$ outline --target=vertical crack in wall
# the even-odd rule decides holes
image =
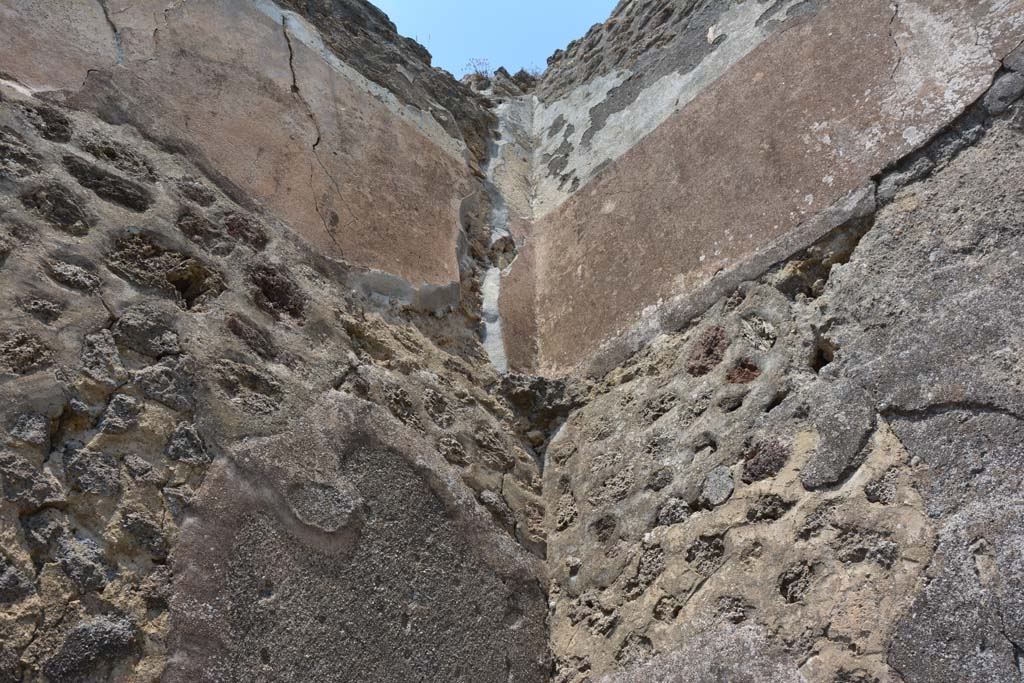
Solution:
[[[894,46],[896,54],[896,61],[890,74],[890,79],[894,78],[903,61],[903,53],[896,38],[896,25],[899,19],[900,4],[897,0],[892,3],[893,13],[888,24],[888,35]]]
[[[486,215],[472,225],[466,225],[472,260],[471,268],[480,291],[480,340],[493,367],[503,375],[509,371],[509,351],[504,321],[501,314],[502,279],[509,274],[528,238],[527,231],[534,221],[533,202],[535,180],[531,171],[537,141],[533,124],[538,102],[528,85],[526,90],[503,70],[499,70],[489,77],[479,75],[468,84],[477,96],[486,100],[498,125],[488,133],[487,158],[483,167],[477,197],[485,197]]]
[[[498,265],[492,262],[487,266],[481,286],[482,302],[482,315],[484,324],[483,345],[493,365],[500,373],[505,374],[509,370],[500,311],[500,294],[502,271]],[[499,124],[497,139],[491,141],[490,157],[485,170],[484,188],[491,200],[491,210],[489,218],[490,235],[488,247],[492,248],[501,238],[510,236],[508,225],[508,206],[496,182],[497,171],[502,162],[502,153],[507,143],[506,120],[509,104],[499,106],[497,115]]]
[[[488,221],[490,231],[484,263],[485,274],[481,284],[484,328],[483,335],[484,347],[495,368],[503,374],[509,370],[505,335],[500,312],[501,282],[517,258],[522,245],[517,243],[510,224],[514,215],[532,222],[532,207],[531,203],[533,178],[529,170],[519,173],[507,166],[523,156],[528,162],[532,159],[535,143],[532,123],[537,101],[531,94],[514,95],[499,88],[515,85],[501,83],[502,76],[496,74],[489,89],[480,94],[498,102],[495,112],[499,126],[489,142],[489,158],[484,169],[483,188],[489,198],[491,209]],[[520,242],[526,239],[523,235],[518,235]]]
[[[302,94],[298,82],[294,61],[295,57],[294,48],[288,28],[289,18],[287,14],[281,14],[282,30],[288,51],[288,60],[291,79],[291,92],[301,103],[307,115],[315,130],[316,136],[311,146],[311,150],[320,168],[334,189],[335,196],[340,198],[342,193],[339,183],[324,163],[319,152],[319,146],[322,140],[322,130],[318,119],[309,103]],[[325,208],[318,199],[314,198],[315,209],[320,219],[326,234],[337,249],[339,258],[344,258],[344,251],[337,238],[338,231],[347,229],[356,223],[358,219],[351,209],[347,209],[350,220],[341,226],[337,213],[332,211],[330,217],[324,215]],[[310,182],[312,186],[315,178],[315,168],[311,167],[310,172]]]
[[[112,32],[114,38],[116,55],[116,65],[122,65],[124,62],[124,47],[121,32],[113,21],[110,14],[105,0],[97,0],[106,21]]]
[[[511,102],[506,102],[499,109],[499,136],[492,140],[492,146],[491,155],[486,167],[486,180],[484,188],[491,200],[490,209],[487,224],[490,234],[485,240],[489,247],[493,247],[504,238],[512,238],[510,227],[510,208],[514,209],[515,202],[512,198],[512,193],[523,189],[516,184],[516,180],[510,180],[505,172],[515,170],[504,164],[512,158],[506,155],[512,148],[512,142],[516,137],[508,131],[507,125],[515,125],[514,116],[521,101],[524,106],[535,105],[535,102],[523,101],[513,98]],[[487,271],[483,286],[484,307],[490,318],[490,322],[494,327],[487,327],[485,341],[490,341],[497,349],[491,359],[500,370],[504,371],[507,367],[507,362],[504,358],[504,341],[499,304],[501,289],[501,279],[506,262],[503,258],[494,254],[493,249],[485,252],[479,262]],[[312,150],[316,160],[309,160],[310,183],[318,182],[316,168],[318,164],[322,171],[328,178],[340,201],[341,197],[340,187],[336,179],[328,170],[319,154],[319,146],[323,139],[322,125],[310,103],[317,104],[322,116],[331,116],[325,113],[325,106],[330,106],[331,102],[325,102],[311,97],[308,101],[300,89],[297,77],[295,62],[295,55],[291,38],[297,34],[289,34],[289,18],[282,16],[281,22],[284,36],[288,49],[288,62],[291,79],[290,88],[292,93],[302,104],[315,130],[316,135],[312,145]],[[1019,410],[1015,413],[995,403],[963,401],[929,404],[922,407],[900,408],[887,408],[881,413],[905,417],[912,420],[952,411],[969,411],[982,412],[1012,416],[1019,420],[1024,419]],[[898,3],[894,3],[894,12],[888,23],[889,36],[897,50],[896,63],[890,76],[894,76],[899,68],[903,59],[903,55],[896,39],[900,8]],[[1002,636],[1009,642],[1013,656],[1018,675],[1021,673],[1021,658],[1024,653],[1018,643],[1020,639],[1013,633],[1007,630],[1004,623]],[[315,196],[314,200],[317,213],[330,237],[340,249],[332,229],[337,227],[337,216],[331,216],[331,221],[324,215],[328,210]],[[510,473],[499,474],[500,478],[500,487],[498,492],[501,500],[506,500],[506,488],[511,489],[508,493],[509,497],[515,495],[514,487],[517,481],[514,475]],[[109,24],[114,32],[115,38],[118,44],[118,55],[119,63],[122,58],[121,41],[121,35],[108,14],[103,0],[99,1]],[[873,434],[877,434],[873,427],[870,431],[862,432],[862,437],[854,443],[852,449],[854,453],[861,453]],[[305,84],[312,83],[312,87],[307,87],[305,95],[312,95],[320,84],[316,81],[317,72],[312,69],[303,73],[306,78]],[[708,410],[707,406],[700,408],[696,404],[700,403],[704,398],[684,400],[678,410],[677,415],[692,409]],[[504,676],[510,681],[513,677],[513,665],[519,663],[505,653],[503,667]],[[511,526],[513,537],[518,538],[520,531],[529,532],[530,524],[515,518]],[[850,253],[837,260],[833,259],[826,264],[829,268],[849,262],[852,250],[857,248],[857,242],[862,234],[853,242]],[[115,316],[110,305],[100,296],[99,302],[106,310],[110,317],[104,328],[108,330],[114,327]],[[842,645],[845,641],[842,636],[835,636],[827,629],[831,624],[827,624],[823,636],[825,640]],[[544,423],[538,422],[538,416],[527,414],[526,429],[535,428],[539,430]],[[620,419],[627,420],[631,418],[626,414],[627,408],[627,403],[623,402],[613,409]],[[820,278],[816,276],[807,279],[811,281],[811,287],[816,291],[817,286],[815,283],[818,279],[822,279],[822,287],[828,283],[828,273],[831,271],[827,270]],[[711,576],[699,575],[696,580],[694,590],[700,590]],[[31,648],[40,629],[41,621],[37,621],[31,633],[29,648]],[[170,519],[170,505],[161,508],[161,515],[164,520]],[[668,349],[666,367],[671,367],[671,362],[675,361],[673,349]],[[346,375],[364,366],[349,365],[344,371]],[[190,422],[196,421],[195,411],[191,411],[185,414]],[[54,449],[49,451],[47,458],[59,458],[58,451]],[[57,622],[58,627],[66,614],[74,617],[74,612],[64,611]],[[243,663],[243,653],[238,652],[235,659],[241,667]],[[845,482],[848,477],[848,470],[838,476],[841,482]],[[538,491],[543,492],[545,486],[550,487],[550,483],[542,483],[538,485]],[[112,391],[117,391],[125,385],[123,381],[118,383]],[[700,510],[701,515],[706,519],[710,517],[707,510]],[[719,542],[724,542],[725,531],[718,535]],[[466,427],[466,433],[471,435],[475,433],[471,427]],[[354,638],[355,642],[366,644],[358,635]],[[769,347],[777,342],[774,336],[768,343]],[[385,361],[375,358],[374,363],[379,363],[382,367]],[[553,591],[551,597],[553,602],[559,598]],[[611,650],[612,646],[609,640],[608,646],[602,645],[606,650]],[[590,477],[597,473],[594,469],[590,473],[583,476]],[[643,565],[637,563],[637,577]],[[546,592],[543,584],[538,582],[541,592]],[[337,163],[344,164],[347,157],[342,157]],[[371,339],[368,327],[364,338]],[[254,162],[254,167],[259,164],[259,153]],[[635,396],[631,395],[624,397],[634,402]],[[641,637],[650,645],[650,640],[645,635]],[[331,139],[329,135],[327,148],[331,149]],[[637,383],[639,385],[647,380],[641,377]],[[500,353],[500,360],[496,363],[494,357]],[[343,384],[344,379],[336,381],[339,387]],[[810,380],[821,385],[824,380],[815,380]],[[800,492],[799,496],[810,495],[819,495]],[[271,22],[271,30],[276,30],[274,26],[277,22]],[[605,199],[616,194],[605,193]],[[714,407],[719,409],[723,408],[724,404],[720,404]],[[513,116],[513,121],[509,121],[506,116]],[[365,367],[372,367],[372,363],[367,362]],[[329,368],[324,372],[333,372],[333,368]],[[801,271],[805,273],[811,268],[805,268]],[[471,382],[477,380],[467,375]],[[745,524],[740,516],[740,526]],[[108,401],[105,411],[111,406]],[[545,431],[550,432],[550,423]],[[780,403],[786,397],[782,397],[776,405]],[[814,368],[817,373],[822,368]],[[624,190],[620,193],[630,192],[630,190]],[[350,336],[356,338],[354,331]],[[393,184],[396,178],[390,178]],[[647,486],[641,479],[641,485]],[[57,428],[58,434],[63,429]],[[767,321],[759,321],[767,325]],[[1016,642],[1010,638],[1018,638]],[[324,121],[334,121],[332,118]],[[321,200],[325,195],[319,195]],[[736,322],[742,322],[737,317]],[[682,374],[676,369],[676,374]],[[660,396],[653,396],[656,398],[660,400]],[[694,523],[700,523],[698,518]],[[242,641],[248,640],[243,636]],[[630,429],[636,425],[629,425]],[[589,456],[589,452],[582,455]],[[712,571],[719,571],[715,567]],[[404,618],[409,619],[407,613]],[[654,495],[645,493],[645,496]],[[648,486],[644,491],[650,490]],[[555,566],[553,561],[550,566]],[[367,342],[368,348],[371,342]],[[487,352],[491,354],[491,348]],[[336,358],[338,354],[332,354]],[[646,363],[646,359],[640,360]],[[737,418],[725,418],[731,420]],[[642,429],[648,429],[645,425]],[[503,363],[504,367],[498,364]],[[301,122],[301,113],[299,118]]]
[[[999,624],[999,633],[1009,646],[1014,668],[1020,681],[1024,681],[1024,647],[1012,637],[1006,623],[1006,615],[1001,609],[998,614]]]

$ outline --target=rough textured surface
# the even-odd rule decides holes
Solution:
[[[847,227],[814,251],[741,288],[684,331],[662,337],[596,387],[596,398],[572,417],[548,449],[544,488],[548,506],[552,646],[557,680],[588,681],[653,660],[622,680],[716,680],[709,674],[671,674],[673,657],[719,658],[707,633],[741,624],[747,631],[724,636],[733,648],[762,639],[740,680],[1017,681],[1020,675],[1020,473],[1021,367],[1015,360],[1021,335],[1016,300],[1005,297],[1020,277],[1021,207],[1013,189],[1024,175],[1024,135],[1016,112],[994,123],[984,138],[929,179],[907,187],[875,216],[867,233]],[[797,286],[800,274],[815,271],[823,254],[850,254],[825,269],[810,291]],[[740,386],[729,380],[738,365],[758,367],[760,374]],[[856,249],[841,246],[853,231]]]
[[[180,595],[173,608],[175,659],[164,679],[169,681],[238,680],[254,672],[299,672],[308,681],[358,680],[371,681],[415,680],[424,671],[443,681],[507,680],[544,681],[550,664],[545,658],[544,595],[535,568],[518,556],[512,543],[497,537],[488,513],[477,505],[470,491],[455,478],[433,446],[382,408],[338,392],[326,396],[285,435],[242,443],[232,458],[215,465],[194,504],[196,518],[183,530],[182,549],[173,562]]]
[[[399,671],[444,670],[446,680],[544,680],[547,667],[541,558],[545,555],[539,463],[514,404],[481,388],[498,382],[476,341],[467,346],[462,316],[430,321],[398,308],[375,311],[346,271],[317,255],[269,214],[251,212],[229,199],[185,157],[160,149],[132,130],[3,91],[0,127],[32,154],[10,159],[0,180],[0,235],[11,251],[0,272],[4,328],[0,349],[0,430],[0,640],[13,672],[2,680],[235,680],[247,671],[270,677],[301,669],[309,680],[336,680],[354,642],[338,637],[361,614],[352,636],[362,643],[359,680],[393,680]],[[104,178],[103,188],[130,182],[115,160],[137,159],[145,177],[130,181],[151,200],[145,209],[89,189],[94,178]],[[307,670],[306,653],[317,636],[332,655]],[[310,621],[332,585],[334,609],[321,621]],[[38,112],[63,123],[66,135],[52,136]],[[338,554],[360,558],[348,570],[337,567]],[[91,141],[100,138],[112,154],[93,155]],[[286,646],[284,632],[306,633]],[[63,159],[82,159],[74,174]]]
[[[626,0],[584,38],[556,55],[540,80],[502,70],[456,82],[363,0],[0,2],[0,127],[0,678],[0,682],[301,680],[306,681],[939,683],[1019,683],[1024,652],[1022,273],[1024,153],[1024,10],[1018,0]]]

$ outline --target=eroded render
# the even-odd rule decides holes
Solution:
[[[0,683],[95,681],[279,681],[1020,683],[1024,664],[1024,364],[1024,195],[1024,3],[1011,0],[624,0],[584,37],[552,56],[544,75],[476,74],[458,82],[363,0],[0,1]]]

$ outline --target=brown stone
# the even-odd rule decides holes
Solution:
[[[3,37],[4,48],[0,57],[0,79],[15,79],[17,83],[30,90],[73,90],[80,87],[88,69],[109,68],[118,62],[117,48],[113,32],[106,20],[101,4],[97,2],[37,2],[33,0],[6,0],[0,7],[0,33]]]
[[[321,253],[359,267],[385,272],[415,287],[445,286],[460,280],[456,259],[460,201],[469,191],[469,170],[450,137],[444,148],[414,127],[414,119],[398,104],[385,104],[361,76],[339,62],[310,36],[316,33],[300,18],[263,4],[245,5],[229,2],[181,3],[165,9],[163,1],[149,0],[110,14],[128,39],[122,46],[123,68],[108,70],[116,59],[79,46],[47,53],[41,65],[32,44],[93,46],[97,37],[112,34],[99,7],[60,12],[28,4],[16,22],[3,23],[0,35],[18,41],[27,33],[34,42],[0,55],[0,71],[36,87],[59,87],[72,91],[72,103],[117,121],[133,123],[148,136],[179,144],[230,187],[264,204]],[[152,15],[163,15],[162,24],[149,30]],[[18,56],[35,53],[31,62]]]
[[[1024,2],[901,1],[897,14],[887,0],[836,0],[817,14],[764,42],[721,78],[533,228],[538,251],[536,264],[540,368],[549,373],[562,372],[584,360],[605,341],[638,323],[645,308],[694,291],[830,205],[933,136],[986,90],[1002,56],[1017,45],[1024,20]],[[618,239],[628,233],[628,249]]]

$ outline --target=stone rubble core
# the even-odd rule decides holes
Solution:
[[[1024,295],[1024,0],[622,0],[607,21],[551,58],[545,74],[473,74],[458,82],[364,0],[73,0],[63,3],[0,1],[0,383],[0,683],[95,681],[303,681],[626,682],[1019,683],[1024,669]]]

